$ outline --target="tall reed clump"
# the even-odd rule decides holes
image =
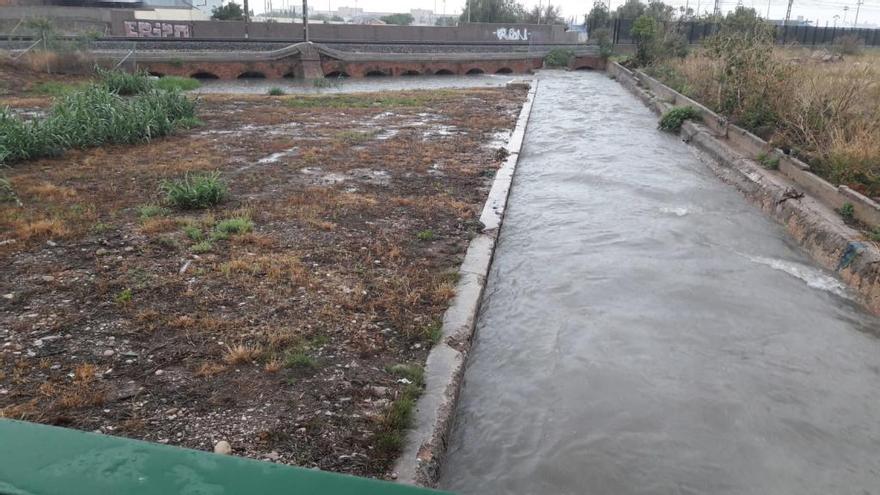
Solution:
[[[111,143],[129,143],[142,142],[172,133],[177,127],[194,118],[195,102],[178,92],[150,90],[130,98],[124,98],[102,86],[90,86],[83,90],[71,93],[57,99],[46,119],[27,121],[4,110],[0,111],[0,163],[9,163],[46,156],[58,155],[66,149],[91,147]]]
[[[121,95],[134,95],[144,93],[149,91],[154,87],[154,83],[146,72],[137,72],[131,73],[119,70],[108,70],[97,67],[96,71],[101,81],[101,84],[109,91]]]

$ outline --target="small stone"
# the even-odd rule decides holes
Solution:
[[[164,372],[164,370],[159,369],[154,372],[155,375],[162,375]]]
[[[47,240],[46,244],[51,247],[53,247],[57,246],[57,243],[51,240]]]
[[[103,352],[103,356],[106,357],[110,357],[114,355],[115,353],[115,351],[111,349],[108,349]]]
[[[55,279],[55,277],[49,275],[45,275],[40,278],[45,282],[53,282]]]
[[[103,248],[100,248],[95,251],[95,254],[99,256],[107,254],[108,250]]]
[[[214,452],[218,454],[228,455],[232,453],[232,448],[228,441],[221,440],[215,444],[214,448]]]
[[[124,249],[125,252],[130,252],[134,251],[135,248],[132,246],[126,246]]]
[[[6,293],[8,294],[4,294],[3,297],[4,299],[11,300],[14,298],[14,294],[12,293]]]
[[[270,460],[274,461],[278,460],[282,457],[281,456],[278,452],[274,451],[268,453],[265,457]]]

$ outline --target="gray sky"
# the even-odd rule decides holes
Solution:
[[[407,12],[413,8],[431,9],[439,13],[460,13],[466,0],[379,0],[317,0],[312,0],[309,5],[320,10],[334,10],[342,6],[362,8],[366,11],[379,12]],[[855,16],[856,0],[794,0],[792,17],[802,16],[806,19],[818,20],[818,25],[833,25],[835,14],[839,15],[838,27],[844,26],[844,15],[846,20],[846,26],[851,27]],[[565,17],[574,16],[581,18],[592,7],[592,0],[553,0],[554,4],[560,6]],[[871,23],[880,26],[880,0],[864,0],[859,17],[859,24]],[[692,8],[711,11],[715,0],[666,0],[666,3],[678,7],[687,4]],[[783,0],[770,0],[770,18],[783,18],[788,4]],[[761,15],[766,17],[768,4],[766,0],[742,0],[742,4],[748,7],[754,7]],[[731,10],[737,6],[737,0],[722,0],[722,10]],[[263,2],[259,0],[250,0],[253,9],[257,12],[263,12]],[[278,8],[281,2],[299,5],[300,0],[273,0],[273,5]],[[528,8],[538,4],[539,0],[527,0],[523,2]],[[611,0],[612,9],[622,4],[626,0]],[[847,13],[843,10],[847,5],[849,9]]]

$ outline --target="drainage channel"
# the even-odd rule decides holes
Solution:
[[[490,276],[440,486],[462,494],[593,493],[597,494],[736,493],[876,493],[880,483],[880,342],[877,338],[878,319],[864,312],[834,275],[816,267],[779,226],[748,204],[736,190],[717,179],[684,142],[656,130],[656,118],[634,97],[604,74],[543,72]]]

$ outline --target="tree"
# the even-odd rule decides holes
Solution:
[[[525,16],[525,10],[523,6],[513,0],[469,0],[460,18],[461,22],[511,23],[520,22]]]
[[[605,2],[601,0],[597,0],[590,11],[587,15],[585,21],[590,31],[601,28],[606,27],[610,25],[610,13]]]
[[[645,13],[645,5],[639,0],[627,0],[624,4],[618,7],[616,11],[616,17],[622,19],[636,19]]]
[[[631,30],[631,34],[636,45],[636,61],[642,66],[650,64],[653,60],[654,56],[654,47],[657,35],[657,22],[653,17],[643,14],[637,18],[634,22]]]
[[[438,17],[435,22],[435,26],[448,27],[452,27],[457,26],[458,22],[459,21],[452,17]]]
[[[551,4],[547,4],[543,9],[539,5],[534,6],[532,10],[525,14],[520,21],[522,22],[534,24],[557,24],[566,25],[560,14],[560,8]]]
[[[213,8],[212,13],[212,19],[219,20],[244,20],[244,12],[239,4],[231,1],[230,3]]]
[[[402,25],[409,25],[414,22],[414,18],[411,14],[407,13],[397,13],[381,17],[380,16],[380,20],[387,24]]]
[[[644,13],[652,17],[659,22],[668,22],[672,20],[675,12],[674,7],[667,5],[661,1],[657,0],[654,0],[649,3],[647,8]]]

